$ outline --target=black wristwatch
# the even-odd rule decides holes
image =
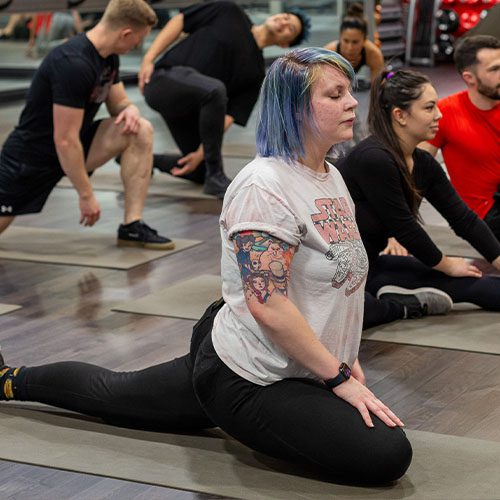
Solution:
[[[335,377],[330,379],[324,380],[324,383],[331,389],[335,388],[342,383],[348,380],[351,376],[351,369],[346,363],[342,362],[339,367],[339,374]]]

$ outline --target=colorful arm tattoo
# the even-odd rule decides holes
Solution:
[[[242,231],[233,237],[234,246],[243,284],[244,291],[247,301],[254,299],[263,304],[267,302],[273,293],[279,293],[286,296],[288,291],[289,273],[290,264],[294,254],[295,248],[279,239],[261,231]]]

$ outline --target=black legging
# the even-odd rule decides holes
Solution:
[[[490,228],[498,240],[500,241],[500,185],[497,191],[494,196],[494,204],[485,217],[484,221]]]
[[[154,72],[149,83],[145,86],[144,95],[148,105],[161,114],[169,129],[176,143],[183,155],[194,152],[202,142],[204,149],[204,160],[195,171],[183,177],[198,183],[204,183],[205,172],[212,174],[222,170],[222,158],[221,154],[227,98],[225,85],[219,80],[202,74],[192,68],[183,66],[175,66],[167,69],[159,69]]]
[[[26,368],[18,380],[16,398],[36,401],[102,418],[113,424],[169,430],[184,429],[194,430],[218,425],[229,434],[255,450],[290,461],[312,464],[328,475],[328,479],[352,483],[386,483],[402,476],[410,464],[412,451],[404,432],[399,428],[390,428],[372,414],[375,428],[367,428],[358,411],[318,382],[304,379],[286,379],[267,386],[256,385],[236,375],[218,357],[213,347],[210,331],[220,303],[210,307],[194,328],[191,353],[181,358],[136,372],[115,372],[85,363],[65,362],[36,367]]]
[[[394,285],[411,289],[423,287],[431,287],[439,289],[449,294],[454,303],[465,302],[473,303],[482,308],[493,311],[500,311],[500,277],[492,276],[484,276],[480,278],[454,278],[428,267],[413,257],[383,255],[378,257],[375,262],[370,264],[370,270],[366,286],[363,329],[390,322],[403,317],[404,311],[401,305],[389,300],[376,299],[376,292],[385,285]]]

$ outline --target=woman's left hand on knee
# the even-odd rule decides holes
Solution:
[[[333,389],[334,394],[343,399],[357,409],[368,427],[374,427],[370,412],[377,416],[381,420],[390,427],[404,426],[403,422],[365,386],[353,377]]]

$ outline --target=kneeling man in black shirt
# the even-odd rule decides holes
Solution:
[[[182,9],[180,13],[172,18],[159,34],[145,55],[139,73],[139,84],[148,104],[162,115],[182,155],[154,155],[154,166],[173,175],[180,176],[204,185],[204,193],[222,197],[230,181],[223,172],[221,149],[224,131],[233,123],[245,126],[257,100],[261,84],[266,74],[262,49],[272,45],[287,47],[299,44],[307,37],[310,25],[309,17],[299,9],[271,16],[263,24],[254,25],[239,6],[229,1],[218,1],[198,4]],[[154,64],[156,58],[182,36],[182,32],[189,36],[183,38]]]
[[[34,75],[18,125],[6,140],[0,155],[0,233],[5,230],[17,215],[40,212],[53,188],[65,174],[78,192],[81,225],[92,226],[100,219],[101,209],[92,189],[89,174],[115,156],[121,155],[121,173],[125,194],[125,218],[118,230],[118,245],[162,249],[174,248],[174,242],[160,235],[141,220],[151,175],[153,132],[151,124],[141,116],[137,107],[130,102],[118,75],[119,63],[118,55],[126,53],[141,43],[156,22],[156,15],[144,0],[111,0],[108,5],[100,22],[86,34],[80,34],[50,52]],[[94,121],[95,116],[102,103],[106,104],[110,118]]]

